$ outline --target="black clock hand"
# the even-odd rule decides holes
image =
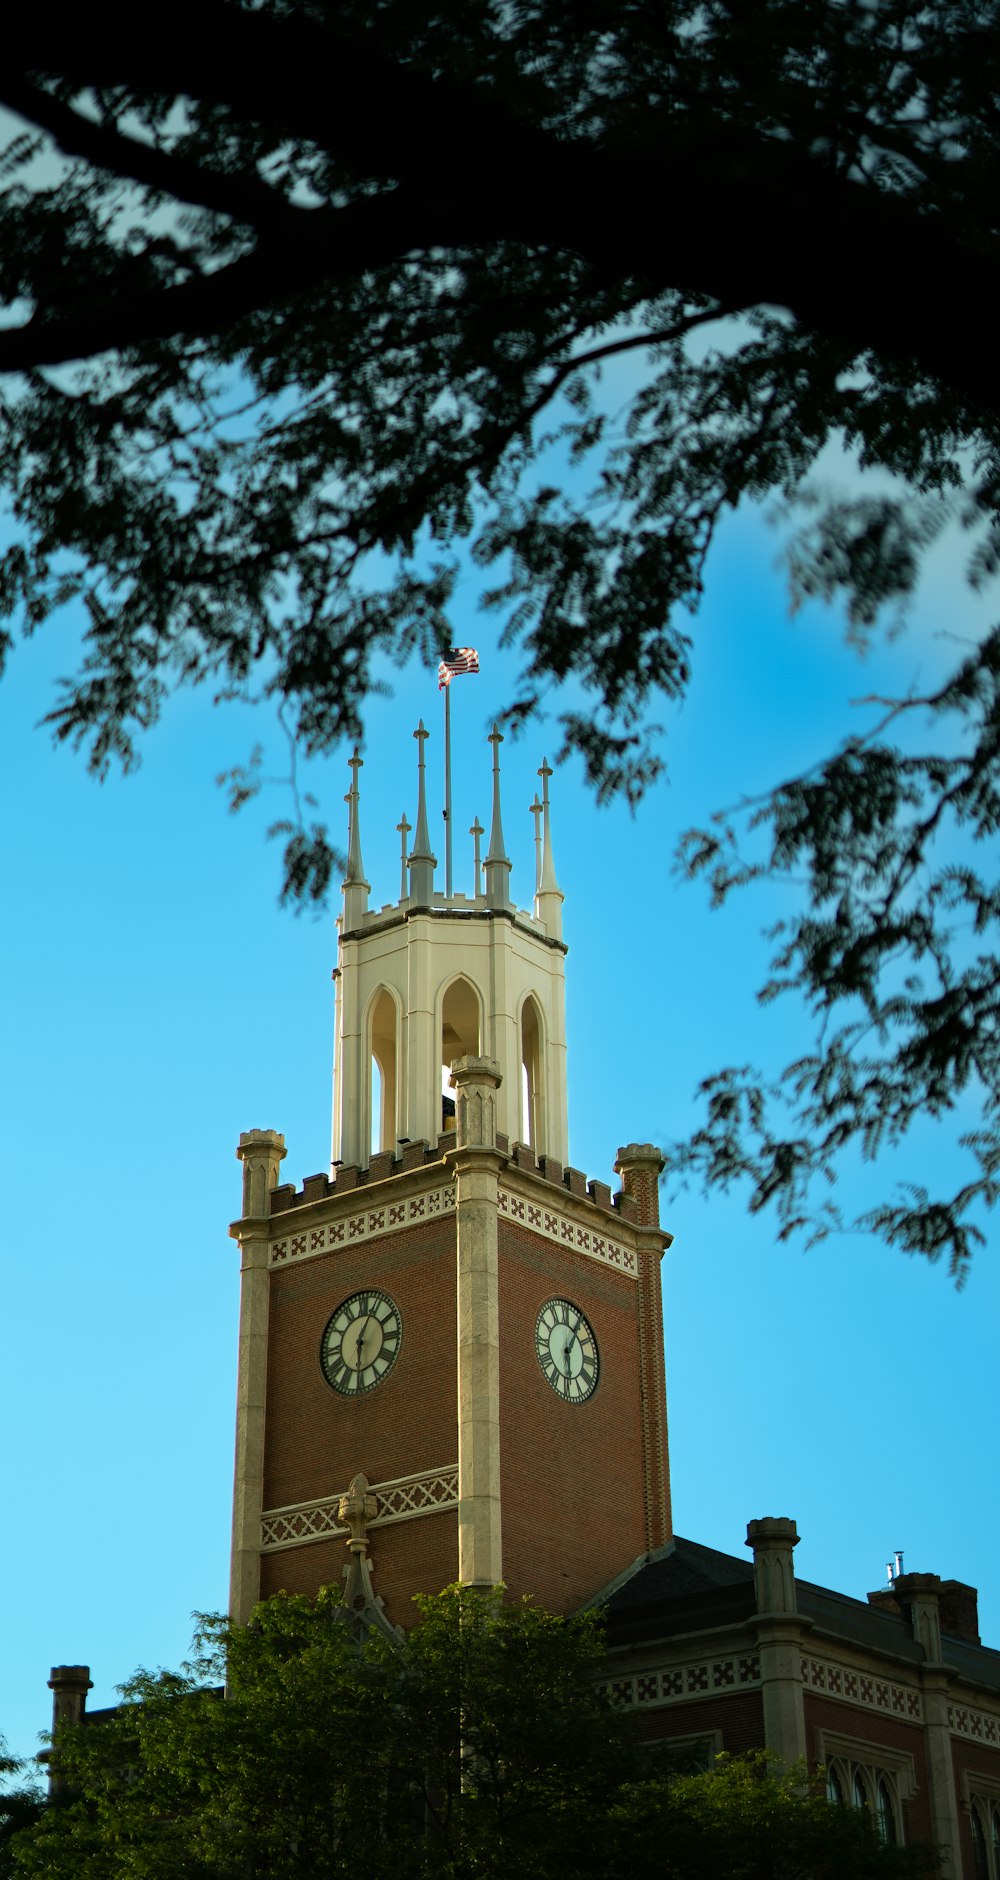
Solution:
[[[360,1370],[362,1367],[362,1352],[365,1333],[367,1328],[368,1318],[367,1314],[358,1333],[356,1348],[356,1368]]]

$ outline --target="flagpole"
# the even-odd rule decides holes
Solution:
[[[450,713],[450,682],[444,686],[445,700],[445,802],[444,813],[446,840],[446,898],[450,899],[452,895],[452,830],[451,807],[451,736]]]

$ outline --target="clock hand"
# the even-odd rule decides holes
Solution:
[[[356,1369],[362,1369],[362,1354],[363,1344],[369,1318],[370,1315],[366,1315],[358,1334],[356,1346]]]

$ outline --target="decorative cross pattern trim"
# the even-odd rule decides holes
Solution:
[[[377,1499],[377,1513],[367,1524],[368,1530],[458,1507],[458,1477],[456,1464],[437,1470],[396,1479],[372,1486],[371,1492]],[[323,1499],[266,1511],[261,1522],[261,1551],[275,1551],[347,1534],[349,1528],[338,1518],[342,1492]]]
[[[700,1696],[760,1686],[760,1661],[757,1653],[749,1652],[745,1655],[653,1670],[609,1681],[604,1687],[615,1704],[628,1708],[660,1707],[692,1701]]]
[[[911,1720],[923,1720],[922,1694],[917,1688],[826,1661],[803,1656],[801,1660],[801,1676],[805,1689],[819,1691],[852,1704]]]
[[[637,1276],[638,1266],[636,1252],[611,1236],[586,1226],[552,1206],[547,1201],[536,1203],[500,1184],[499,1189],[499,1212],[514,1222],[522,1224],[563,1247],[568,1247],[633,1276]]]
[[[1000,1746],[1000,1718],[997,1714],[984,1712],[970,1706],[948,1705],[948,1727],[956,1734],[982,1743]]]
[[[305,1228],[299,1233],[288,1232],[282,1239],[272,1242],[270,1249],[270,1264],[322,1254],[349,1244],[356,1244],[409,1226],[418,1221],[452,1213],[455,1208],[455,1184],[451,1183],[391,1202],[363,1207],[356,1213],[342,1215],[322,1226]]]

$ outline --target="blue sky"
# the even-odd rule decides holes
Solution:
[[[140,772],[99,786],[34,726],[72,655],[71,622],[18,651],[0,691],[6,847],[2,1033],[7,1275],[0,1369],[7,1511],[2,1588],[7,1623],[0,1725],[13,1749],[30,1753],[49,1718],[48,1666],[89,1661],[99,1705],[137,1664],[175,1664],[185,1655],[192,1611],[224,1605],[227,1587],[238,1299],[237,1253],[226,1228],[239,1209],[238,1132],[267,1125],[286,1132],[288,1180],[325,1168],[329,1152],[334,916],[295,919],[277,909],[278,857],[262,832],[288,809],[280,789],[234,820],[212,780],[269,729],[243,710],[214,711],[207,694],[177,698],[147,743]],[[961,1295],[944,1272],[847,1235],[809,1252],[776,1244],[773,1222],[748,1218],[739,1198],[680,1194],[663,1200],[675,1244],[663,1264],[670,1436],[676,1530],[739,1554],[749,1517],[788,1513],[799,1520],[799,1572],[858,1597],[878,1585],[897,1546],[910,1566],[977,1583],[984,1639],[1000,1645],[992,1401],[1000,1280],[992,1247],[982,1252]],[[927,604],[907,635],[860,662],[824,611],[789,619],[774,533],[753,513],[729,524],[712,556],[688,702],[666,718],[668,774],[633,819],[621,806],[597,810],[572,763],[552,778],[554,849],[566,899],[571,1145],[574,1164],[608,1180],[618,1143],[683,1133],[697,1077],[726,1063],[782,1064],[804,1041],[793,1010],[754,1004],[768,955],[759,931],[780,911],[771,890],[713,914],[703,888],[677,880],[670,859],[679,831],[813,759],[848,729],[851,697],[931,679],[945,657],[938,635],[975,629],[947,550],[932,573]],[[440,767],[440,703],[433,676],[412,671],[369,711],[362,785],[363,856],[377,902],[398,894],[400,811],[414,819],[416,717],[431,727],[430,776]],[[471,612],[455,636],[481,647],[481,676],[455,683],[455,828],[489,819],[488,719],[508,698],[511,667]],[[516,899],[528,905],[533,885],[531,802],[539,763],[559,742],[551,724],[503,746],[504,822]],[[342,831],[348,774],[341,759],[314,768],[309,781],[334,832]],[[928,1131],[916,1154],[916,1176],[948,1169],[950,1131]],[[868,1198],[870,1171],[845,1177],[844,1209]],[[471,844],[457,839],[456,887],[471,873]]]

